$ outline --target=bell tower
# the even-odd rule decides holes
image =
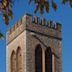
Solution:
[[[61,40],[62,39],[61,36],[61,25],[58,23],[54,23],[51,21],[47,21],[44,19],[40,19],[39,17],[35,16],[33,18],[33,16],[29,14],[26,14],[18,20],[7,32],[6,39],[7,44],[6,45],[6,72],[62,72],[62,55]]]

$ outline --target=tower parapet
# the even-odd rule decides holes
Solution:
[[[57,38],[57,39],[61,40],[61,24],[57,23],[53,23],[53,21],[49,20],[50,21],[45,21],[47,20],[43,18],[43,19],[38,18],[40,17],[34,16],[34,17],[31,15],[27,13],[28,14],[26,14],[22,17],[20,17],[22,18],[18,20],[7,32],[7,44],[17,37],[17,36],[25,30],[28,30],[33,32],[38,33],[51,37]]]

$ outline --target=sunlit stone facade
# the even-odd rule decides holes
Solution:
[[[61,40],[62,40],[61,35],[61,25],[57,23],[55,24],[54,24],[50,21],[47,22],[45,19],[42,19],[42,20],[38,17],[37,16],[33,17],[29,14],[26,14],[20,19],[7,31],[6,42],[6,72],[62,72],[62,55]]]

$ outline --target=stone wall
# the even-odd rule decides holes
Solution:
[[[52,51],[52,56],[53,54],[55,59],[54,60],[54,71],[51,72],[62,72],[62,67],[61,54],[61,41],[57,39],[48,37],[49,36],[40,35],[42,34],[36,34],[36,32],[34,37],[31,32],[32,31],[27,31],[26,36],[26,50],[27,51],[26,54],[27,52],[26,57],[27,64],[26,62],[27,67],[26,65],[27,69],[27,72],[35,72],[35,47],[39,44],[40,44],[44,52],[45,52],[46,48],[49,47],[50,47]],[[56,68],[55,69],[55,67],[56,67]],[[45,71],[44,70],[44,72],[45,72]]]
[[[28,29],[29,30],[43,34],[53,37],[60,39],[61,39],[61,25],[57,23],[52,23],[52,21],[50,21],[46,22],[45,19],[39,20],[39,18],[35,16],[34,19],[31,15],[27,14],[25,15],[14,24],[7,32],[7,44],[17,37],[17,36],[25,30]]]
[[[6,72],[11,72],[11,57],[12,51],[15,51],[15,55],[19,46],[20,47],[22,52],[22,72],[26,72],[26,31],[25,31],[23,32],[11,42],[6,46]]]
[[[47,47],[50,47],[52,51],[52,72],[62,72],[62,61],[61,57],[62,59],[61,55],[62,57],[61,53],[62,55],[61,51],[62,53],[61,44],[61,25],[57,23],[52,23],[52,21],[49,21],[49,22],[44,19],[40,20],[40,18],[36,16],[34,17],[31,16],[33,15],[27,14],[25,15],[10,28],[7,32],[7,36],[6,41],[7,41],[6,56],[6,60],[7,72],[11,72],[11,64],[10,60],[11,54],[13,50],[16,52],[18,46],[20,46],[20,47],[22,51],[22,63],[23,69],[22,67],[22,72],[35,72],[35,49],[36,45],[40,44],[42,48],[43,54],[45,54],[45,51]],[[43,72],[45,72],[45,68],[44,64],[46,63],[43,63]],[[45,60],[45,58],[43,55],[43,60]]]

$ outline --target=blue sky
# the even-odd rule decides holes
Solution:
[[[47,13],[45,12],[44,16],[47,20],[50,19],[55,21],[59,21],[62,25],[62,71],[65,72],[72,72],[72,55],[71,57],[72,53],[72,10],[68,4],[67,2],[66,5],[61,5],[61,4],[60,0],[54,0],[57,2],[58,6],[58,8],[56,12],[53,12],[55,11],[51,8],[49,13]],[[38,15],[38,16],[42,17],[39,13],[38,11],[37,14],[35,14],[33,13],[34,5],[33,4],[29,5],[28,4],[28,0],[17,0],[19,1],[14,3],[16,4],[13,6],[14,17],[13,20],[10,20],[10,23],[7,27],[2,20],[2,18],[0,18],[0,29],[3,33],[5,37],[3,40],[0,40],[0,72],[6,72],[6,32],[8,29],[9,28],[23,15],[25,15],[23,14],[27,12],[34,15]]]

